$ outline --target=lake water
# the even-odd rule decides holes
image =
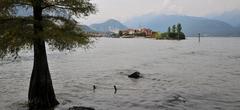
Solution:
[[[65,52],[61,53],[57,52],[48,52],[49,65],[57,98],[61,104],[54,110],[67,110],[67,108],[74,106],[86,106],[93,107],[97,110],[240,110],[240,38],[217,38],[211,37],[202,39],[200,44],[197,38],[188,38],[187,40],[179,41],[144,39],[125,39],[99,38],[91,48],[87,50],[81,49],[76,49],[76,52]],[[21,58],[14,62],[10,60],[3,60],[0,64],[0,110],[26,110],[28,86],[31,73],[33,58],[31,52],[22,54]],[[127,78],[127,75],[137,70],[142,73],[145,78],[136,80]],[[118,90],[115,95],[113,85],[117,86]],[[92,89],[93,84],[97,86],[95,93]]]

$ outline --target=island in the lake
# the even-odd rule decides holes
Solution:
[[[140,37],[151,38],[155,38],[159,40],[161,39],[176,40],[181,40],[185,39],[185,35],[182,31],[182,27],[180,23],[176,24],[178,25],[173,25],[173,26],[168,28],[168,32],[162,32],[164,33],[152,31],[151,29],[143,28],[138,29],[134,29],[120,30],[118,35],[123,38],[129,38]]]
[[[119,30],[115,32],[87,32],[93,37],[103,37],[120,38],[136,38],[140,37],[145,38],[151,38],[159,40],[183,40],[185,39],[185,35],[182,31],[182,26],[179,22],[177,25],[174,25],[170,27],[168,27],[167,32],[160,32],[154,31],[151,29],[147,28],[143,28],[133,29],[131,28]]]

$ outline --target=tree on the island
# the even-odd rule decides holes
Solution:
[[[171,31],[171,27],[168,27],[168,33],[172,32]]]
[[[173,25],[172,28],[172,32],[175,33],[176,33],[176,25]]]
[[[178,23],[177,26],[177,33],[181,33],[182,29],[182,27],[180,23]]]
[[[87,16],[91,14],[95,13],[95,5],[90,2],[90,0],[0,0],[0,57],[3,58],[7,56],[18,56],[18,52],[23,49],[33,49],[34,53],[34,61],[29,90],[28,97],[29,108],[46,108],[53,107],[59,104],[55,96],[51,78],[49,70],[46,51],[45,46],[45,41],[52,49],[65,50],[69,50],[73,48],[80,47],[84,46],[91,42],[90,38],[82,32],[77,31],[75,27],[76,21],[72,18]],[[20,11],[29,11],[33,14],[21,16],[17,14]]]
[[[121,31],[119,31],[119,36],[123,36],[123,32]]]

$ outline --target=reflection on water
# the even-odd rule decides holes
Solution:
[[[49,63],[56,95],[61,104],[54,110],[67,110],[67,108],[74,106],[84,106],[93,107],[97,110],[185,110],[183,109],[192,110],[236,110],[240,108],[240,53],[239,49],[240,45],[240,38],[202,38],[200,45],[197,38],[190,38],[184,41],[160,41],[148,39],[116,39],[100,38],[92,49],[86,51],[78,48],[77,51],[69,54],[54,52],[48,52]],[[27,95],[30,75],[32,67],[32,53],[27,55],[23,54],[21,58],[16,62],[12,62],[8,60],[1,61],[0,66],[0,110],[27,110]],[[135,71],[139,71],[143,74],[144,78],[140,79],[130,79],[126,76]],[[117,88],[117,92],[115,95],[114,84]],[[93,85],[97,86],[93,92]]]

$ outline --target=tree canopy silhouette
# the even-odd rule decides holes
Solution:
[[[177,25],[177,30],[176,28],[177,32],[177,33],[181,33],[182,31],[182,26],[179,22]]]
[[[30,83],[28,98],[30,108],[46,108],[53,107],[58,104],[59,104],[55,96],[47,60],[47,56],[45,46],[45,41],[52,49],[65,50],[70,50],[73,48],[80,47],[89,44],[91,41],[89,37],[83,32],[76,28],[76,22],[73,18],[78,17],[76,18],[87,16],[96,12],[95,4],[92,4],[90,0],[0,0],[0,58],[3,58],[7,56],[18,56],[19,51],[23,49],[34,49],[34,63]],[[24,11],[30,13],[21,15],[19,11]]]
[[[172,32],[175,33],[176,31],[176,25],[173,25],[172,28]]]

